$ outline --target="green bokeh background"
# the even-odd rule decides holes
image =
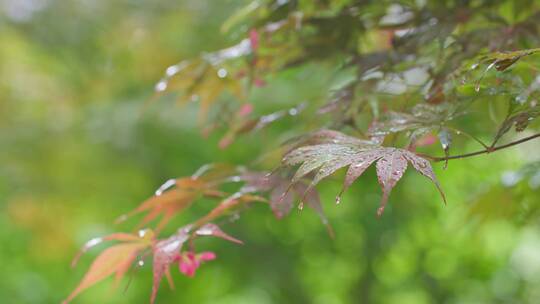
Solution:
[[[145,102],[153,95],[153,87],[169,64],[235,43],[240,37],[222,34],[218,28],[229,15],[248,1],[216,0],[146,1],[136,0],[100,1],[70,0],[0,0],[0,303],[59,303],[75,287],[99,249],[90,251],[75,269],[70,269],[70,260],[86,239],[116,231],[130,231],[136,221],[115,225],[114,219],[136,206],[168,178],[188,175],[205,163],[219,161],[242,165],[255,160],[260,154],[278,146],[282,140],[300,132],[297,119],[304,119],[315,129],[317,121],[308,117],[288,118],[253,136],[244,136],[224,151],[216,146],[222,131],[203,139],[197,127],[195,104],[180,108],[166,97],[145,110]],[[515,184],[502,181],[528,162],[539,160],[540,142],[532,142],[494,154],[452,162],[444,172],[440,163],[435,168],[449,200],[445,207],[432,184],[420,175],[409,171],[393,192],[386,212],[380,220],[374,216],[381,194],[372,168],[358,181],[336,207],[333,202],[341,184],[336,180],[323,182],[319,188],[325,208],[336,233],[336,239],[330,239],[312,210],[294,211],[289,217],[278,222],[265,205],[256,206],[224,230],[246,242],[242,247],[215,239],[201,240],[198,248],[217,252],[219,258],[201,268],[195,278],[186,278],[173,269],[176,290],[170,291],[163,281],[157,303],[396,303],[407,304],[440,303],[538,303],[540,298],[540,225],[532,210],[540,204],[539,182],[526,177]],[[256,89],[250,98],[261,113],[288,107],[309,99],[322,100],[326,98],[333,66],[311,65],[272,76],[267,87]],[[128,279],[114,292],[108,279],[83,293],[72,303],[147,303],[151,287],[151,269],[148,265],[134,273],[128,290],[124,292]],[[197,209],[176,218],[174,224],[181,226],[194,218]],[[475,150],[473,145],[460,147],[464,150]]]

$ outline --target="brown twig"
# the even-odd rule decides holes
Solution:
[[[510,143],[478,151],[464,154],[445,157],[438,157],[422,154],[418,154],[418,155],[431,160],[435,162],[444,161],[454,159],[460,159],[493,152],[500,150],[516,145],[520,144],[538,137],[540,137],[540,132],[539,134],[535,134]]]

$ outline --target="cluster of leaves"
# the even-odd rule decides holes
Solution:
[[[290,213],[295,199],[294,193],[288,193],[290,183],[287,178],[265,172],[250,171],[221,164],[210,164],[202,167],[191,176],[168,180],[156,190],[155,194],[129,213],[120,217],[117,221],[124,221],[133,216],[143,213],[143,217],[136,229],[136,233],[116,233],[88,241],[74,260],[73,265],[79,260],[80,256],[91,248],[105,241],[118,241],[119,243],[108,248],[99,254],[78,286],[65,301],[67,303],[85,289],[110,276],[114,276],[116,284],[134,264],[142,266],[149,255],[153,257],[154,284],[151,297],[151,303],[155,301],[159,285],[163,276],[167,276],[171,285],[169,267],[176,262],[181,273],[192,277],[202,262],[215,259],[216,255],[212,252],[196,253],[194,240],[202,236],[213,236],[239,244],[243,242],[228,235],[214,222],[219,220],[233,217],[253,203],[268,203],[278,220]],[[218,200],[218,204],[205,215],[193,222],[180,228],[175,234],[164,239],[159,239],[159,233],[173,217],[202,197]],[[310,189],[304,183],[296,183],[294,188],[297,195],[305,195],[306,203],[320,216],[322,223],[326,225],[330,234],[334,234],[323,211],[320,199],[316,191]],[[224,184],[242,183],[237,192],[231,193],[220,190]],[[269,194],[267,199],[256,194]],[[152,223],[156,223],[153,229],[141,227],[149,227]],[[189,243],[189,248],[184,248],[185,243]]]
[[[540,77],[538,70],[525,63],[540,49],[530,47],[540,45],[540,11],[537,4],[525,1],[402,1],[398,4],[391,1],[254,1],[224,23],[223,31],[241,33],[245,38],[235,45],[168,67],[165,75],[156,85],[156,98],[166,94],[177,96],[179,102],[196,101],[200,103],[200,119],[204,133],[227,128],[218,146],[226,149],[238,135],[258,130],[283,117],[299,115],[305,104],[258,117],[253,114],[256,106],[249,99],[251,89],[265,85],[270,74],[308,63],[328,62],[336,65],[337,74],[347,74],[349,79],[336,87],[316,107],[320,130],[299,136],[282,145],[286,152],[278,169],[269,173],[222,165],[205,166],[191,177],[168,180],[153,196],[119,221],[140,213],[145,214],[138,227],[139,234],[115,234],[90,241],[83,251],[103,241],[112,240],[121,242],[105,250],[97,257],[80,284],[69,297],[68,301],[85,289],[108,276],[122,277],[134,263],[140,263],[149,255],[153,256],[154,281],[151,302],[155,300],[162,276],[170,277],[169,267],[176,262],[182,273],[192,276],[201,263],[216,258],[211,252],[196,253],[193,241],[201,236],[215,236],[237,243],[241,241],[224,234],[215,221],[237,214],[253,203],[267,203],[278,219],[290,213],[297,200],[301,210],[304,203],[316,211],[332,236],[333,232],[323,211],[315,185],[338,170],[347,167],[343,188],[336,198],[339,203],[342,193],[374,163],[382,194],[378,215],[382,215],[390,194],[410,164],[418,172],[431,180],[447,202],[429,161],[441,161],[487,153],[523,142],[518,141],[501,146],[496,145],[513,128],[518,132],[525,130],[540,113],[539,105]],[[462,130],[459,120],[474,114],[473,107],[479,107],[487,112],[503,104],[505,114],[502,119],[492,115],[498,125],[488,145],[468,130]],[[161,229],[177,214],[185,210],[201,198],[219,201],[217,205],[204,216],[182,227],[172,236],[160,238]],[[484,150],[463,155],[449,155],[455,134],[477,142]],[[423,154],[416,149],[434,144],[438,140],[446,156],[436,157]],[[225,191],[230,183],[241,183],[234,192]],[[153,230],[144,230],[154,221],[158,221]],[[528,70],[528,73],[514,73],[514,69]],[[511,6],[514,15],[505,14]]]

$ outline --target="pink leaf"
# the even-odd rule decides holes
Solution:
[[[383,190],[383,197],[382,197],[379,209],[377,211],[377,215],[381,216],[384,211],[391,190],[395,187],[396,183],[400,180],[404,173],[407,168],[407,161],[399,150],[395,149],[393,150],[389,150],[383,157],[379,159],[376,165],[378,180]]]
[[[208,223],[201,227],[196,231],[196,234],[202,236],[212,236],[221,238],[238,244],[243,244],[243,242],[227,234],[220,229],[220,227],[215,224],[211,223]]]

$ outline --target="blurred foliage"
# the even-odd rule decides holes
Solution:
[[[417,115],[411,108],[420,101],[460,100],[466,104],[467,115],[455,115],[447,125],[465,130],[484,142],[508,142],[534,133],[539,123],[534,121],[520,134],[513,133],[538,112],[532,102],[538,99],[539,54],[499,52],[539,48],[538,16],[540,1],[284,1],[198,0],[166,1],[0,0],[0,259],[0,297],[8,303],[58,303],[69,295],[98,252],[92,249],[72,271],[68,265],[82,243],[94,237],[118,231],[130,232],[141,218],[114,225],[114,220],[148,198],[163,181],[180,176],[189,176],[205,163],[222,162],[268,170],[277,166],[282,150],[275,151],[284,141],[323,127],[340,129],[359,136],[374,116],[383,123],[391,115],[410,118],[404,126],[382,125],[378,131],[403,133],[403,137],[391,135],[386,139],[401,147],[426,134],[407,134],[411,123],[428,128],[427,134],[440,131],[436,118]],[[540,196],[538,140],[488,155],[451,161],[445,172],[440,165],[433,165],[449,203],[443,208],[436,190],[421,175],[407,174],[394,190],[384,216],[378,219],[373,215],[381,196],[373,168],[344,194],[341,205],[332,205],[341,183],[323,180],[317,188],[336,235],[331,240],[315,211],[293,212],[278,222],[264,204],[255,204],[224,230],[244,241],[243,247],[211,239],[198,241],[199,247],[217,252],[217,260],[198,270],[196,278],[185,278],[172,269],[176,290],[169,291],[163,282],[158,303],[536,303],[540,296]],[[119,289],[111,293],[112,279],[83,292],[73,303],[145,303],[150,296],[152,281],[151,263],[128,272]],[[204,71],[211,71],[211,81],[198,88],[182,82],[159,91],[164,72],[186,59]],[[210,211],[211,199],[205,198],[173,219],[162,231],[166,235]],[[250,52],[221,62],[220,52],[246,40],[257,45],[257,61]],[[453,133],[450,153],[478,150],[478,142]],[[204,116],[203,97],[223,80],[227,84],[206,99],[212,105]],[[279,121],[256,129],[263,117],[279,112]],[[419,151],[438,154],[440,147],[418,146]],[[176,106],[176,101],[195,95],[195,101]],[[418,52],[426,62],[406,59]],[[240,85],[228,82],[238,75]],[[427,74],[430,81],[416,82]]]

